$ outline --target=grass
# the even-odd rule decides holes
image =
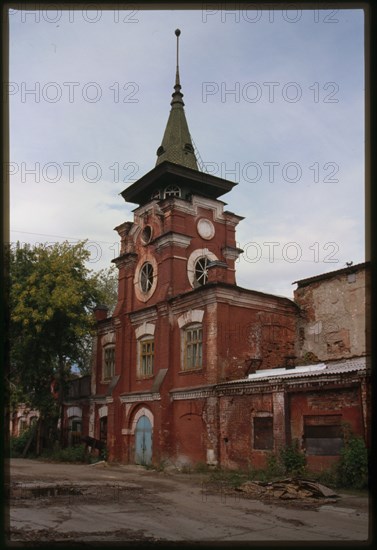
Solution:
[[[78,445],[74,446],[61,449],[60,448],[51,450],[44,450],[40,457],[40,458],[55,462],[83,463],[98,462],[98,457],[93,462],[93,457],[90,457],[87,453],[85,449],[85,445]]]

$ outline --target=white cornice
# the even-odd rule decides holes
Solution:
[[[171,299],[173,313],[178,315],[189,308],[195,309],[218,302],[245,308],[256,309],[261,312],[276,313],[286,313],[295,307],[295,303],[287,298],[265,294],[235,286],[208,285],[202,287],[196,292],[191,292]]]
[[[223,255],[226,259],[237,260],[239,256],[243,253],[243,250],[239,248],[227,246],[223,248],[222,247],[222,251]]]
[[[154,244],[157,252],[167,247],[171,246],[175,246],[186,249],[190,244],[192,239],[193,238],[182,234],[172,232],[158,237],[154,240]]]
[[[120,402],[123,403],[132,403],[150,401],[157,401],[161,400],[161,398],[160,393],[156,393],[144,392],[146,393],[132,394],[125,394],[120,396]]]
[[[170,391],[170,396],[173,401],[178,400],[183,400],[196,399],[205,398],[216,395],[213,386],[209,387],[203,387],[188,389],[178,390],[174,390]]]
[[[162,209],[164,211],[168,211],[173,208],[176,210],[192,216],[197,216],[200,208],[208,209],[213,211],[213,219],[218,222],[225,223],[228,219],[224,214],[223,208],[225,203],[220,201],[202,197],[193,194],[191,202],[186,201],[178,198],[174,198],[171,202],[163,206]]]

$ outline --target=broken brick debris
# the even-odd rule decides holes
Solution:
[[[237,488],[238,491],[259,496],[272,497],[287,500],[291,499],[334,498],[338,496],[333,490],[319,483],[305,480],[290,478],[273,482],[251,481],[247,481]]]

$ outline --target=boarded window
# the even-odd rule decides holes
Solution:
[[[342,419],[342,415],[320,415],[316,416],[304,416],[304,444],[308,455],[335,456],[339,455],[343,445],[342,428],[341,423]]]
[[[253,445],[254,449],[259,450],[273,450],[273,417],[254,417],[253,427],[254,429],[254,440]]]

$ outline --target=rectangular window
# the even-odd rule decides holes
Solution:
[[[104,360],[103,375],[103,379],[104,381],[108,381],[112,379],[114,375],[115,371],[115,346],[109,346],[104,349]]]
[[[341,425],[342,415],[313,415],[313,416],[304,416],[304,443],[307,455],[334,456],[338,456],[343,446],[342,427]]]
[[[184,367],[185,370],[197,369],[202,367],[202,327],[194,327],[185,330]]]
[[[254,440],[253,445],[254,449],[259,450],[273,450],[273,420],[272,416],[268,417],[265,417],[254,417],[253,427],[254,429]]]
[[[140,371],[139,373],[141,377],[144,377],[153,375],[154,359],[154,342],[153,338],[148,340],[144,340],[140,341]]]

